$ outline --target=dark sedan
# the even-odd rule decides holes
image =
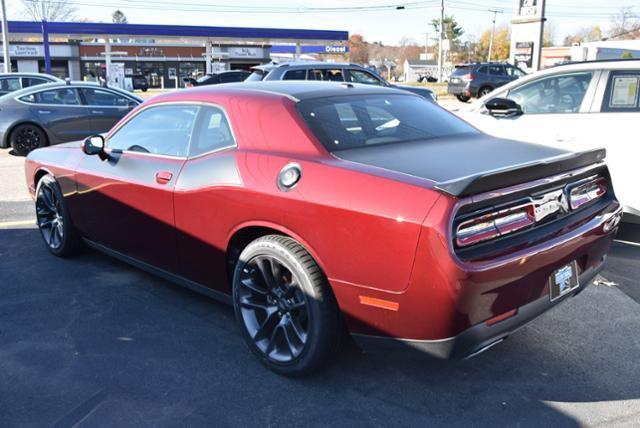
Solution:
[[[133,108],[142,103],[142,99],[130,93],[114,88],[104,87],[89,83],[52,83],[28,88],[17,91],[0,98],[0,147],[5,148],[12,147],[16,154],[25,155],[35,148],[81,139],[87,136],[106,132]]]
[[[224,71],[219,73],[209,74],[203,76],[197,79],[191,78],[184,78],[185,86],[189,87],[211,85],[225,83],[232,83],[241,82],[250,76],[251,72],[244,70],[231,70],[229,71]]]

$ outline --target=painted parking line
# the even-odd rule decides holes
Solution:
[[[11,221],[5,222],[0,222],[0,228],[6,228],[17,227],[21,226],[34,225],[35,227],[35,220],[30,220]]]

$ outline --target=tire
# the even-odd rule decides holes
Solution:
[[[37,148],[43,147],[48,145],[48,140],[46,134],[39,126],[32,124],[22,124],[15,127],[11,132],[9,138],[10,144],[15,153],[21,156],[26,156],[31,151]]]
[[[248,347],[262,362],[269,369],[283,376],[305,376],[321,368],[338,352],[344,335],[339,311],[334,297],[326,278],[313,258],[301,245],[291,238],[277,235],[269,235],[254,240],[243,250],[235,267],[233,279],[233,302],[236,318]]]
[[[79,235],[73,224],[59,185],[53,176],[45,174],[37,184],[35,201],[37,224],[44,242],[48,250],[53,254],[59,257],[66,257],[75,253],[80,245],[80,240]]]
[[[480,89],[478,92],[478,98],[481,98],[486,95],[490,93],[493,89],[493,88],[486,86],[481,88]]]
[[[470,97],[458,94],[456,97],[460,102],[464,102],[465,103],[469,101],[470,99]]]
[[[146,91],[149,89],[145,88],[140,89],[144,92],[148,92]]]

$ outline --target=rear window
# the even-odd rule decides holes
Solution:
[[[469,66],[461,66],[455,68],[452,74],[454,76],[460,76],[468,74],[471,72],[471,67]]]
[[[426,141],[435,138],[467,133],[478,133],[475,129],[460,119],[421,97],[408,95],[357,95],[305,100],[297,104],[297,108],[313,133],[330,152],[368,146],[378,144],[392,144],[413,141]]]

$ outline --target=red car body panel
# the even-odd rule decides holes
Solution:
[[[454,337],[470,327],[548,296],[548,279],[553,271],[577,259],[580,274],[601,266],[614,233],[603,229],[607,216],[620,208],[617,203],[538,242],[487,260],[462,261],[454,252],[451,222],[461,204],[474,199],[459,199],[435,189],[432,181],[340,159],[328,153],[302,120],[291,97],[275,93],[242,90],[237,87],[187,90],[157,97],[132,112],[121,124],[141,110],[159,103],[211,103],[225,109],[238,146],[190,159],[181,159],[124,152],[117,164],[84,155],[78,143],[33,151],[27,160],[26,175],[32,194],[39,174],[49,171],[61,184],[76,226],[86,238],[163,270],[224,293],[230,293],[229,246],[237,233],[248,228],[269,228],[297,239],[312,254],[326,275],[351,333],[416,340],[440,340]],[[287,192],[280,191],[275,182],[279,172],[289,161],[299,164],[304,174],[298,186]],[[168,173],[171,177],[165,184],[156,181],[156,173]]]

